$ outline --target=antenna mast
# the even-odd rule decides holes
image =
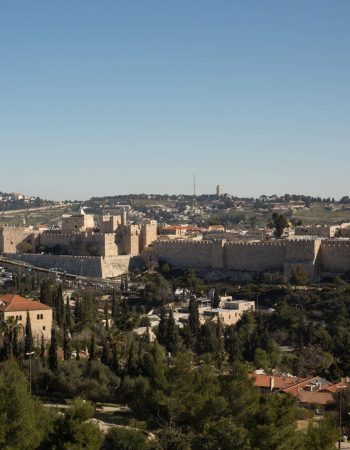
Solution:
[[[194,194],[194,197],[196,197],[196,176],[194,173],[193,178],[193,186],[194,192],[193,190]]]

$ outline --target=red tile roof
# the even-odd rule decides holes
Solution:
[[[36,300],[28,299],[18,295],[14,294],[6,294],[0,297],[0,311],[5,312],[31,311],[44,310],[51,310],[50,307]]]
[[[349,387],[349,384],[345,381],[343,380],[340,382],[332,385],[327,388],[327,391],[334,393],[339,392],[340,389],[344,389]]]
[[[301,403],[306,403],[310,404],[323,405],[335,402],[335,395],[340,389],[348,387],[350,385],[344,379],[340,383],[334,384],[320,377],[299,378],[292,376],[287,377],[275,375],[257,374],[251,374],[251,376],[254,380],[254,385],[260,388],[264,388],[281,391],[293,396]]]
[[[282,390],[290,386],[302,381],[307,380],[304,378],[300,378],[293,376],[265,375],[267,374],[255,374],[251,376],[254,380],[254,385],[260,388],[271,388],[271,380],[273,383],[273,388],[276,389]]]
[[[284,392],[288,393],[296,397],[299,397],[301,390],[305,390],[309,392],[312,391],[314,392],[319,391],[323,391],[333,384],[320,377],[316,376],[317,377],[311,377],[303,380],[288,387],[284,389]]]

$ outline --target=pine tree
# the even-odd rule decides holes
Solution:
[[[189,304],[188,310],[189,314],[188,323],[193,336],[197,336],[200,326],[199,313],[198,308],[198,304],[195,298],[191,298]]]
[[[160,321],[158,327],[156,336],[158,341],[161,345],[165,346],[167,341],[167,316],[165,307],[164,306],[161,308],[160,317]]]
[[[91,335],[91,336],[89,352],[89,362],[90,362],[96,359],[96,347],[94,334]]]
[[[32,331],[31,324],[30,315],[28,309],[27,312],[25,329],[25,347],[24,349],[25,353],[28,353],[32,352],[34,348]]]
[[[55,328],[52,328],[51,333],[51,341],[49,349],[49,359],[48,361],[50,370],[52,371],[56,371],[58,366],[57,345],[57,339],[56,332]]]

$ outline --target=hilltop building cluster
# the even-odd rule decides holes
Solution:
[[[238,235],[220,225],[213,225],[206,228],[187,225],[172,225],[162,227],[157,236],[157,221],[142,217],[130,224],[126,208],[122,207],[119,215],[109,214],[94,215],[86,214],[82,208],[78,214],[62,216],[61,228],[51,230],[40,227],[18,227],[4,226],[0,228],[0,252],[13,259],[19,259],[32,265],[78,275],[107,278],[114,277],[126,272],[136,264],[152,267],[159,262],[165,262],[178,269],[193,268],[210,279],[252,280],[261,273],[276,272],[289,275],[294,266],[301,265],[306,270],[310,280],[316,280],[325,277],[343,276],[350,273],[350,224],[313,226],[298,226],[286,228],[282,239],[274,239],[270,228],[269,235],[255,236],[250,233]]]

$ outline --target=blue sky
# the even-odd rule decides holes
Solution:
[[[214,192],[216,184],[221,184],[223,191],[239,195],[298,193],[338,197],[349,194],[350,140],[350,0],[240,0],[179,0],[175,1],[159,0],[59,0],[2,0],[0,8],[0,190],[23,192],[54,199],[77,198],[120,193],[192,193],[192,173],[197,174],[197,192]]]

